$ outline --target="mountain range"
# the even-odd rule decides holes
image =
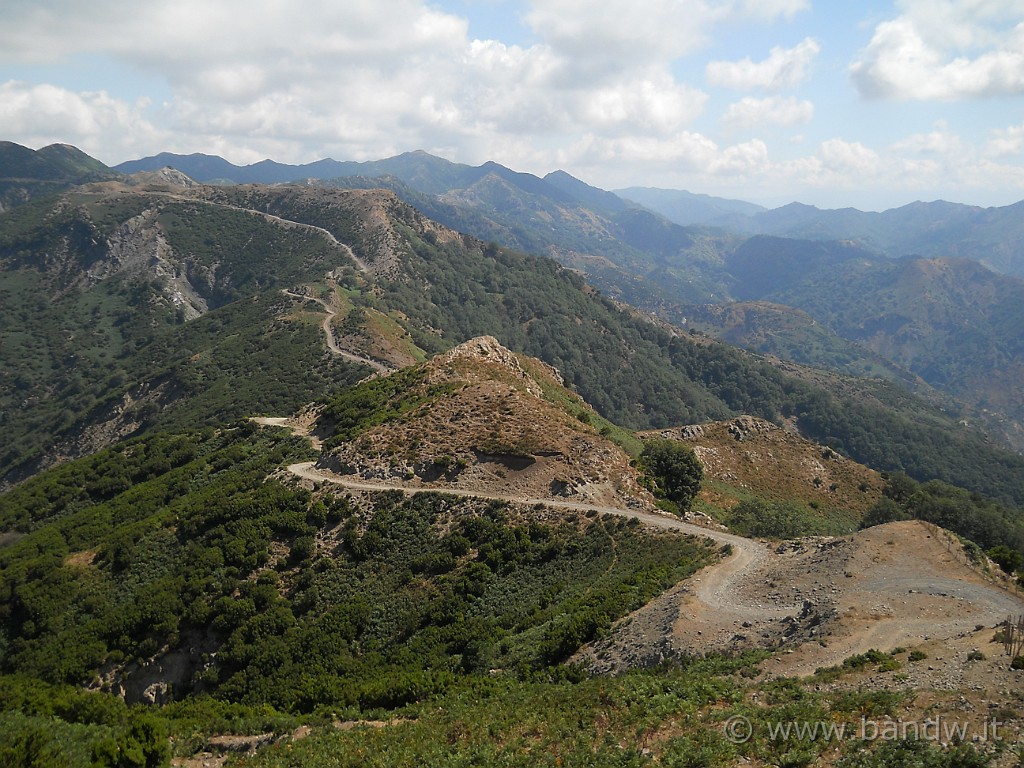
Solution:
[[[0,217],[0,721],[0,764],[108,766],[222,763],[233,749],[254,765],[473,764],[733,764],[892,764],[987,765],[987,746],[896,743],[899,748],[780,742],[765,735],[769,723],[795,714],[834,724],[866,716],[948,717],[971,708],[1017,723],[1011,664],[991,626],[1023,606],[1009,575],[1024,558],[1024,457],[1011,449],[1021,281],[968,259],[883,256],[863,243],[734,233],[685,225],[558,171],[543,179],[489,164],[470,169],[419,153],[350,167],[349,175],[298,183],[228,182],[225,163],[206,157],[216,185],[166,165],[125,175],[62,146],[37,152],[0,144],[0,178],[12,192]],[[729,717],[757,724],[750,744],[726,739]],[[738,216],[760,215],[727,202],[701,200]],[[925,656],[946,656],[941,680]]]
[[[492,161],[476,167],[454,163],[418,150],[379,161],[341,162],[327,159],[304,165],[288,165],[267,160],[247,166],[236,166],[217,156],[162,154],[119,164],[113,169],[125,173],[156,170],[172,165],[197,181],[265,184],[356,177],[393,176],[413,189],[426,195],[441,195],[470,187],[492,173],[520,190],[564,203],[571,202],[600,212],[617,213],[628,207],[642,206],[681,226],[702,226],[720,228],[739,235],[762,234],[804,240],[850,240],[877,254],[895,258],[911,255],[938,257],[960,257],[980,262],[997,272],[1024,277],[1024,201],[1004,207],[986,208],[943,201],[917,202],[878,213],[852,209],[824,210],[797,202],[770,210],[756,204],[675,190],[635,187],[610,192],[599,190],[559,170],[541,177],[515,172]]]
[[[542,178],[489,163],[476,167],[457,164],[417,151],[384,160],[361,163],[324,161],[300,167],[267,162],[239,168],[214,157],[161,155],[117,166],[119,171],[154,170],[170,164],[197,180],[271,183],[287,180],[346,187],[386,187],[433,219],[458,230],[526,252],[549,255],[579,272],[608,296],[650,312],[674,324],[691,327],[753,350],[808,365],[900,382],[1018,449],[1024,449],[1024,392],[1016,369],[1024,320],[1016,310],[1023,285],[1024,222],[1018,206],[987,209],[942,202],[914,204],[880,214],[846,209],[828,212],[796,203],[768,212],[752,204],[677,191],[636,188],[615,193],[597,189],[559,170]],[[785,294],[776,290],[788,280]]]

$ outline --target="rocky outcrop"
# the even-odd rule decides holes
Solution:
[[[319,467],[374,482],[400,483],[411,488],[469,489],[521,498],[570,498],[588,503],[621,507],[651,504],[650,495],[639,482],[628,455],[590,423],[597,416],[577,394],[563,388],[561,377],[552,368],[534,359],[516,355],[489,335],[469,340],[419,366],[422,375],[407,377],[408,387],[389,396],[388,414],[349,441],[331,447],[318,461]],[[325,418],[320,430],[329,446],[331,424]]]

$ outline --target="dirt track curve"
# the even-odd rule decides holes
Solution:
[[[378,361],[357,355],[342,348],[338,345],[333,333],[332,324],[333,320],[337,315],[337,311],[327,302],[317,297],[296,293],[284,288],[283,293],[290,297],[306,301],[314,301],[322,306],[326,314],[321,326],[326,338],[327,346],[332,353],[350,361],[366,365],[372,368],[379,373],[391,372],[393,368],[389,367]]]
[[[728,556],[674,587],[631,616],[623,633],[613,633],[614,642],[629,649],[605,647],[614,661],[594,667],[606,671],[620,671],[645,655],[644,645],[665,649],[667,643],[678,653],[704,652],[744,646],[736,639],[748,640],[747,646],[784,643],[784,631],[802,622],[814,629],[791,637],[795,649],[768,662],[772,674],[803,675],[872,648],[886,649],[931,640],[963,637],[980,625],[993,626],[1010,614],[1024,614],[1024,599],[964,561],[945,532],[915,521],[879,526],[849,537],[770,544],[651,512],[547,498],[520,497],[447,488],[413,488],[397,483],[375,483],[318,470],[313,461],[288,465],[288,472],[307,481],[340,485],[354,491],[438,492],[584,512],[591,510],[636,519],[651,526],[706,538],[731,549]],[[282,419],[260,417],[259,423],[291,428],[298,435],[310,437],[308,430]]]

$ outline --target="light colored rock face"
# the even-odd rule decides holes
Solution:
[[[158,211],[151,209],[125,222],[108,240],[108,258],[91,266],[87,274],[91,282],[98,282],[120,272],[146,273],[162,279],[163,292],[175,308],[182,310],[185,319],[190,320],[200,316],[210,309],[200,287],[213,288],[217,266],[210,267],[179,261],[157,223]]]
[[[542,389],[527,373],[519,360],[511,351],[506,348],[493,336],[480,336],[465,342],[434,359],[431,367],[441,367],[462,360],[473,360],[502,366],[523,382],[527,391],[534,396],[542,397]]]

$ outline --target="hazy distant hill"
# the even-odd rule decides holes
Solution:
[[[969,258],[999,272],[1020,277],[1024,276],[1024,201],[1009,206],[985,208],[942,201],[918,202],[881,212],[866,212],[851,208],[827,210],[796,202],[768,211],[751,204],[674,191],[638,189],[620,190],[622,196],[636,201],[681,225],[703,225],[719,227],[741,235],[765,234],[797,239],[829,241],[833,240],[852,241],[863,247],[892,258],[908,255]]]
[[[61,191],[75,184],[115,177],[119,175],[103,164],[74,147],[64,144],[53,144],[36,151],[11,142],[0,141],[0,211],[22,204],[36,197]]]
[[[865,346],[935,385],[974,405],[1010,415],[1017,422],[1024,421],[1020,383],[1024,367],[1024,281],[1000,275],[971,260],[910,258],[895,260],[849,260],[844,263],[826,262],[793,272],[798,278],[766,284],[762,292],[749,291],[748,298],[767,299],[802,309],[843,336]],[[774,260],[765,257],[763,249],[750,247],[747,252],[755,252],[759,274]],[[746,280],[747,287],[757,282]]]
[[[622,198],[633,201],[661,214],[672,221],[683,226],[696,225],[728,225],[731,220],[754,215],[767,210],[761,206],[748,202],[692,193],[687,191],[642,187],[631,187],[615,191]]]
[[[431,194],[440,194],[454,187],[467,185],[487,171],[448,161],[421,151],[416,151],[381,160],[361,162],[326,159],[307,164],[292,165],[266,160],[245,166],[237,166],[220,157],[201,154],[182,155],[166,153],[123,163],[114,168],[120,172],[129,174],[141,171],[151,171],[170,166],[201,182],[226,181],[236,183],[272,184],[315,179],[329,179],[359,176],[368,177],[395,176],[416,189]]]

